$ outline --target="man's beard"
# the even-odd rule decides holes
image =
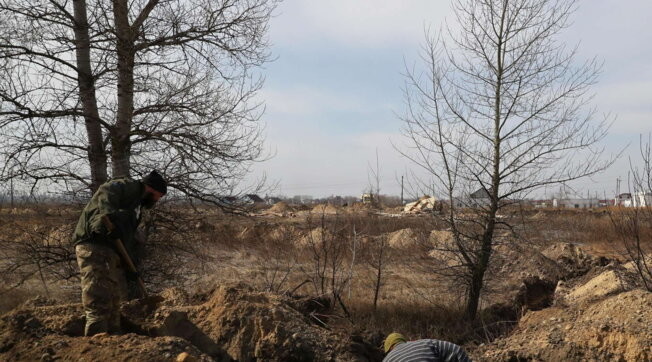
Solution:
[[[149,193],[146,193],[141,201],[141,206],[147,209],[150,209],[157,203],[155,202],[153,194],[148,192]]]

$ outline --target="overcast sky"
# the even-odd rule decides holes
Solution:
[[[254,166],[254,175],[267,174],[268,179],[280,182],[276,193],[290,196],[300,194],[319,196],[338,195],[358,195],[367,187],[369,163],[374,163],[377,148],[381,165],[381,192],[398,195],[400,191],[399,176],[417,168],[396,152],[391,145],[404,143],[400,133],[401,124],[397,116],[403,111],[402,88],[404,64],[416,62],[425,27],[437,29],[444,21],[453,22],[449,0],[337,0],[327,1],[285,0],[278,8],[270,29],[271,50],[277,59],[264,67],[266,82],[260,95],[267,107],[265,115],[267,148],[276,156]],[[604,143],[608,152],[616,152],[629,144],[622,158],[607,172],[574,185],[579,191],[610,195],[615,191],[617,177],[627,178],[628,156],[637,154],[639,134],[652,132],[652,29],[649,25],[652,6],[651,0],[583,0],[573,18],[575,23],[561,35],[566,42],[580,44],[578,61],[595,56],[604,61],[603,73],[595,90],[595,104],[600,114],[610,113],[618,117]]]

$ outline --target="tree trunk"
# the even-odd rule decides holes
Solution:
[[[90,63],[90,42],[87,15],[86,0],[74,0],[73,4],[74,18],[75,19],[74,30],[76,49],[75,47],[76,56],[79,93],[83,111],[88,140],[88,148],[87,152],[88,156],[91,174],[91,191],[95,192],[102,183],[106,182],[107,178],[107,157],[105,151],[104,142],[102,136],[102,128],[97,106],[95,85]]]
[[[374,293],[373,308],[375,312],[377,309],[377,305],[379,296],[379,292],[381,287],[382,273],[382,268],[380,263],[379,261],[379,266],[378,264],[376,279]]]
[[[477,262],[473,267],[467,303],[466,315],[469,320],[474,320],[477,314],[479,303],[479,301],[484,284],[484,275],[489,264],[489,260],[491,255],[492,249],[493,236],[495,228],[495,210],[488,220],[482,239],[482,243]]]
[[[384,248],[386,247],[385,242],[381,243],[378,258],[378,263],[376,266],[376,276],[374,292],[374,298],[373,303],[374,313],[377,309],[378,299],[382,281],[382,274],[384,258]]]
[[[113,7],[116,35],[117,33],[117,42],[116,46],[118,63],[117,64],[118,73],[117,86],[117,106],[116,123],[111,133],[113,177],[130,176],[130,151],[131,147],[130,136],[133,114],[134,66],[135,49],[134,48],[134,37],[132,29],[129,24],[128,11],[128,5],[126,0],[113,0]]]
[[[491,203],[488,211],[486,215],[487,219],[482,238],[480,250],[478,256],[477,261],[473,267],[467,305],[467,317],[471,320],[475,319],[479,305],[479,301],[484,284],[484,275],[489,264],[489,260],[492,252],[493,239],[496,223],[496,216],[499,206],[499,189],[501,181],[500,166],[502,157],[501,150],[501,143],[502,141],[500,133],[501,127],[501,107],[503,79],[504,36],[505,16],[507,12],[507,2],[504,2],[499,26],[498,41],[496,55],[497,64],[496,71],[496,81],[494,97],[493,144],[492,176],[490,190],[487,190],[491,198]]]

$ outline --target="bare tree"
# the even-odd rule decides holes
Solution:
[[[0,0],[0,155],[3,165],[16,163],[17,167],[0,169],[0,179],[27,177],[35,187],[43,182],[64,184],[69,190],[94,190],[109,177],[142,174],[146,169],[157,168],[170,179],[170,185],[186,195],[214,202],[218,190],[230,190],[247,171],[250,163],[261,157],[261,104],[253,98],[263,81],[254,70],[269,59],[267,39],[268,22],[278,1],[274,0],[51,0]]]
[[[332,305],[339,304],[348,317],[349,313],[342,299],[343,294],[347,286],[351,282],[354,259],[351,254],[355,251],[348,246],[353,244],[351,240],[357,236],[349,232],[351,224],[354,220],[337,215],[331,218],[324,213],[311,215],[305,220],[309,230],[305,238],[305,252],[310,259],[306,266],[299,266],[309,282],[313,286],[314,292],[320,296],[328,296],[332,300]]]
[[[368,182],[369,184],[368,189],[372,199],[372,203],[376,206],[381,206],[380,193],[380,170],[378,153],[378,149],[376,149],[376,158],[375,169],[370,163],[368,166]]]
[[[373,243],[370,247],[370,254],[369,263],[374,273],[373,287],[374,291],[373,302],[373,308],[376,312],[381,289],[385,283],[384,278],[390,259],[389,255],[390,250],[387,238],[387,233],[376,237],[373,241]]]
[[[438,37],[428,34],[422,57],[425,71],[408,68],[405,95],[407,107],[403,117],[405,134],[412,148],[403,152],[437,180],[438,194],[448,197],[451,205],[445,217],[452,231],[455,267],[462,271],[466,294],[466,314],[471,319],[475,318],[494,246],[499,236],[510,230],[510,225],[497,217],[500,210],[537,189],[553,184],[571,181],[603,170],[611,162],[602,160],[602,150],[595,147],[608,131],[607,119],[594,123],[595,111],[586,107],[591,99],[590,86],[596,82],[601,67],[595,59],[574,66],[576,48],[567,48],[558,38],[559,33],[569,25],[571,16],[576,8],[576,0],[457,0],[453,2],[458,28],[448,28]],[[458,212],[461,207],[470,208],[463,214]]]
[[[647,290],[652,291],[652,243],[650,239],[652,232],[652,136],[648,135],[647,142],[641,136],[640,143],[640,150],[641,162],[639,167],[635,166],[636,162],[630,159],[630,165],[632,178],[630,187],[633,191],[633,208],[617,208],[609,211],[610,219],[619,237],[619,245],[622,249],[625,259],[632,263],[634,269],[643,285]]]

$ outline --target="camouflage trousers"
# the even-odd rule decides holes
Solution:
[[[126,300],[127,286],[124,269],[122,268],[119,255],[113,250],[105,245],[88,243],[76,245],[76,254],[81,276],[82,301],[86,317],[85,336],[91,336],[101,332],[114,333],[120,333],[120,303]]]

